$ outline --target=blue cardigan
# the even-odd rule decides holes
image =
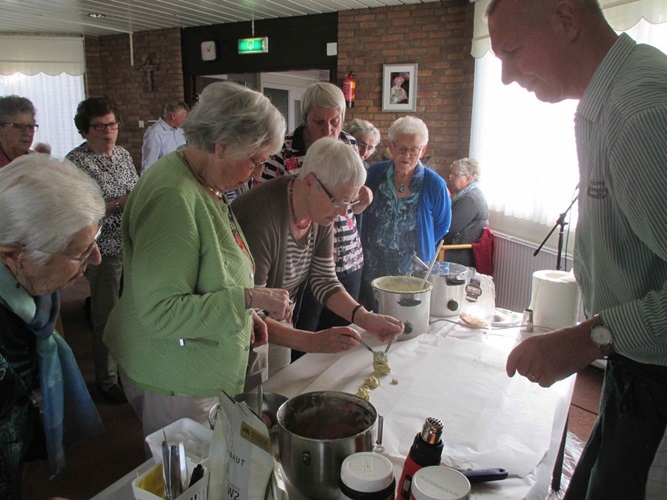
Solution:
[[[434,257],[436,243],[447,234],[451,221],[451,202],[445,181],[435,172],[425,167],[419,161],[414,176],[424,175],[423,189],[420,195],[418,205],[417,225],[418,241],[416,246],[418,256],[425,262],[430,262]],[[393,161],[389,160],[375,164],[369,168],[366,184],[375,194],[381,183],[386,178],[386,174]]]

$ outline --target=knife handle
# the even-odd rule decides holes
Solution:
[[[471,484],[501,480],[508,478],[508,473],[506,469],[500,468],[488,468],[486,469],[480,469],[460,470],[461,473],[464,474]]]

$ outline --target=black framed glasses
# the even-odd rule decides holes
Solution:
[[[4,127],[8,127],[10,126],[19,131],[22,133],[26,130],[31,130],[29,131],[34,132],[38,130],[39,126],[38,124],[31,124],[15,123],[11,123],[8,122],[4,123],[0,123],[0,125]]]
[[[117,130],[119,127],[120,123],[115,121],[107,123],[90,123],[89,127],[99,132],[103,132],[107,127],[111,130]]]
[[[339,209],[346,208],[353,206],[359,203],[360,201],[359,199],[348,202],[344,201],[340,201],[336,199],[333,195],[315,175],[313,174],[319,185],[328,197],[335,209]]]
[[[66,254],[39,249],[31,249],[31,250],[40,252],[45,253],[51,255],[56,255],[61,256],[70,260],[77,262],[82,265],[87,262],[89,258],[94,251],[97,245],[97,241],[101,233],[102,229],[102,225],[100,225],[94,237],[93,241],[80,256],[73,256]]]

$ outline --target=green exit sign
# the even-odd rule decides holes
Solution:
[[[244,54],[268,53],[269,49],[268,46],[269,42],[268,37],[259,37],[255,38],[244,38],[238,40],[238,54]]]

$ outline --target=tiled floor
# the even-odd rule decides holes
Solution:
[[[67,452],[67,466],[64,472],[52,480],[48,480],[46,465],[42,462],[26,464],[23,481],[23,498],[30,500],[43,500],[55,497],[64,497],[74,500],[88,499],[145,461],[140,423],[128,404],[115,406],[108,403],[97,394],[94,383],[89,331],[84,321],[83,302],[88,293],[87,283],[83,278],[71,288],[63,292],[62,311],[66,339],[71,345],[99,411],[105,426],[105,434],[99,438],[84,440],[71,446]],[[587,439],[597,414],[603,372],[591,366],[578,375],[570,410],[569,431],[583,442]]]

